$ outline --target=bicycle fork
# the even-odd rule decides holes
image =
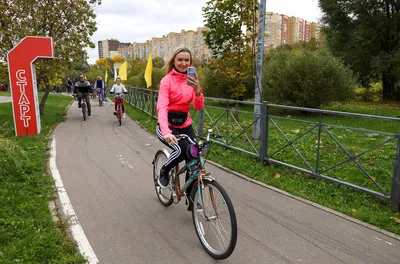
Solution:
[[[210,192],[210,196],[211,204],[215,214],[214,216],[209,216],[208,217],[206,208],[204,204],[204,199],[203,194],[204,188],[204,184],[202,175],[204,175],[204,171],[202,171],[199,176],[198,179],[198,188],[197,195],[202,199],[200,199],[202,204],[201,205],[203,209],[203,214],[206,221],[212,220],[216,218],[218,218],[218,213],[215,198],[214,194],[213,189],[209,188],[208,191]]]

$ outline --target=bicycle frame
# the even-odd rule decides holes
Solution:
[[[100,96],[100,98],[104,100],[105,98],[105,89],[103,88],[98,88],[97,86],[96,91],[98,96]]]
[[[201,197],[203,202],[201,190],[202,183],[204,177],[212,181],[214,178],[210,176],[210,173],[206,173],[205,166],[205,159],[203,156],[203,152],[201,151],[198,158],[194,159],[186,164],[181,168],[179,168],[179,164],[175,166],[175,172],[172,178],[172,184],[171,189],[175,189],[174,191],[177,196],[177,202],[180,202],[182,197],[189,186],[193,182],[197,179],[197,194]],[[188,171],[190,167],[195,165],[198,166],[197,170],[193,172],[189,179],[185,183],[181,189],[180,182],[180,175]],[[213,201],[213,208],[215,206],[215,201]],[[207,137],[207,144],[209,140]],[[211,194],[213,200],[213,195]],[[190,139],[189,137],[189,141],[191,141]],[[193,143],[195,142],[190,142]],[[191,194],[186,194],[189,195]]]

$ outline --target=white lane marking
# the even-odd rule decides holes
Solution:
[[[117,157],[124,166],[124,167],[126,166],[130,168],[131,169],[133,169],[133,166],[129,164],[130,163],[126,161],[122,156],[123,155],[117,155]]]
[[[384,242],[387,244],[393,246],[394,246],[396,245],[390,242],[386,241]]]
[[[56,187],[61,204],[62,209],[65,216],[68,220],[70,224],[71,233],[78,246],[80,252],[83,256],[87,258],[89,264],[94,264],[99,262],[82,228],[76,215],[66,191],[63,185],[60,174],[57,168],[56,163],[56,140],[54,136],[51,144],[50,155],[50,169],[55,182]]]

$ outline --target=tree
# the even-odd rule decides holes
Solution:
[[[248,81],[253,79],[254,72],[255,46],[257,35],[256,31],[257,19],[257,12],[259,9],[258,1],[252,0],[227,0],[223,1],[217,0],[211,0],[206,3],[206,7],[203,8],[203,13],[205,24],[210,30],[204,31],[203,34],[206,44],[210,47],[214,58],[218,58],[220,66],[215,68],[227,72],[227,77],[235,80],[234,82],[228,81],[228,83],[232,83],[233,87],[230,87],[228,95],[234,98],[241,98],[249,94],[254,88],[254,81]],[[246,27],[246,33],[242,28]]]
[[[152,59],[154,60],[152,61],[154,69],[155,68],[160,68],[164,67],[164,62],[162,58],[160,57],[156,57]]]
[[[134,60],[129,60],[128,62],[130,66],[128,69],[128,76],[130,77],[137,76],[139,75],[141,71],[145,70],[146,66],[146,61],[144,60],[136,59],[132,59]],[[137,83],[130,83],[130,85],[137,85]]]
[[[109,67],[108,62],[107,60],[103,58],[98,58],[100,59],[96,60],[96,65],[98,65],[102,66],[106,68]]]
[[[4,84],[8,84],[9,82],[8,69],[6,64],[2,62],[0,62],[0,85]]]
[[[359,80],[363,86],[369,86],[371,80],[382,79],[383,89],[382,95],[383,100],[396,100],[400,101],[400,64],[397,58],[400,48],[400,2],[393,0],[378,1],[376,0],[361,0],[357,1],[351,0],[334,1],[330,0],[319,0],[319,5],[323,13],[322,21],[326,24],[324,31],[326,34],[328,45],[334,55],[341,57],[359,76]]]
[[[125,61],[124,58],[120,57],[122,56],[117,55],[112,58],[112,59],[114,63],[123,63]]]
[[[36,71],[38,84],[44,86],[46,92],[40,104],[40,112],[43,113],[46,100],[51,88],[51,80],[59,78],[66,69],[70,67],[73,61],[78,61],[87,57],[83,49],[87,46],[94,48],[96,46],[90,40],[90,38],[96,30],[96,24],[94,11],[94,7],[97,1],[48,0],[14,0],[12,1],[0,1],[0,35],[3,39],[0,43],[0,60],[6,60],[6,53],[13,47],[25,36],[43,36],[52,37],[54,42],[55,56],[54,60],[42,60],[36,63]]]

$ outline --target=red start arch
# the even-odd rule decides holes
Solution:
[[[10,85],[12,100],[15,131],[17,136],[23,136],[36,135],[40,133],[40,118],[36,77],[35,68],[33,63],[40,58],[54,58],[54,47],[52,38],[48,37],[26,37],[8,52],[8,65]]]

